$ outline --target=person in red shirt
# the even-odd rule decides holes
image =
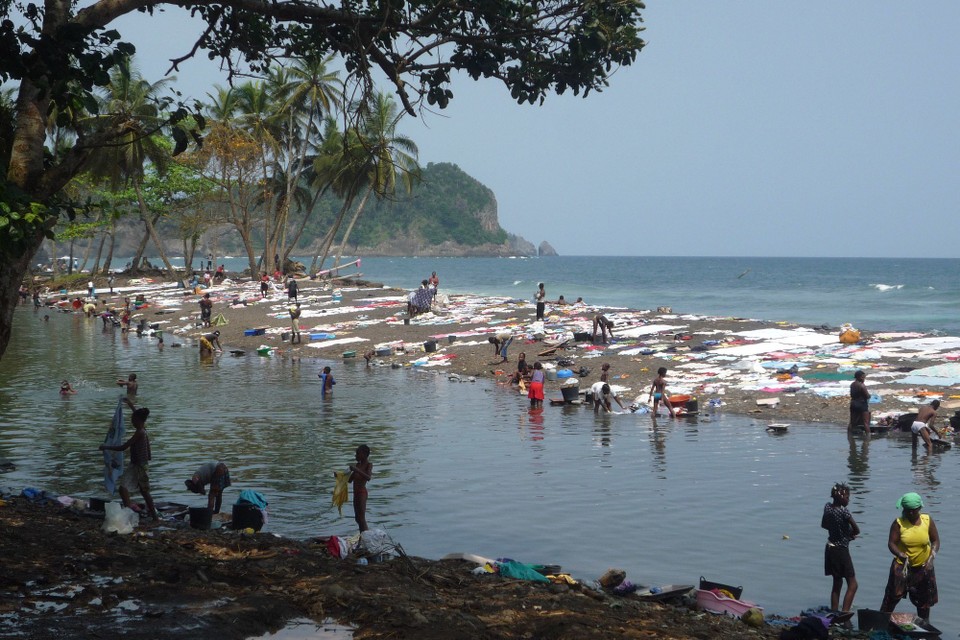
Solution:
[[[260,287],[261,297],[264,298],[268,295],[269,282],[269,278],[266,273],[262,273],[260,280]]]

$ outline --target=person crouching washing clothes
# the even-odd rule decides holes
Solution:
[[[226,464],[222,462],[207,462],[200,466],[191,478],[184,482],[185,486],[193,493],[200,495],[207,495],[206,486],[209,485],[208,507],[214,514],[221,511],[223,490],[232,485],[229,470]]]

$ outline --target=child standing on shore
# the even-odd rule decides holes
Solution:
[[[146,408],[138,408],[127,398],[123,399],[133,411],[131,421],[135,429],[134,435],[121,445],[100,445],[99,450],[123,451],[130,448],[130,460],[119,479],[119,493],[124,507],[139,511],[133,504],[130,497],[130,491],[139,490],[144,500],[149,514],[155,522],[159,520],[159,515],[154,505],[150,491],[148,471],[148,464],[152,457],[151,453],[149,437],[146,431],[146,420],[151,412]]]
[[[357,463],[349,465],[350,473],[348,481],[353,483],[355,517],[361,533],[368,530],[365,515],[368,494],[366,484],[372,478],[372,464],[369,460],[370,448],[364,443],[356,449],[355,456]]]
[[[668,409],[671,418],[676,417],[673,408],[667,396],[666,385],[666,380],[667,368],[661,366],[658,370],[658,377],[654,379],[651,385],[650,391],[648,395],[648,403],[652,397],[653,403],[653,417],[657,415],[659,404],[661,400]]]
[[[861,531],[847,508],[849,501],[849,487],[843,483],[836,483],[831,490],[832,503],[825,504],[821,524],[821,528],[828,530],[828,541],[826,545],[824,570],[826,576],[832,576],[831,609],[837,611],[840,604],[840,596],[843,579],[847,580],[847,591],[843,601],[842,612],[850,612],[858,586],[854,568],[848,547],[849,542],[857,537]]]

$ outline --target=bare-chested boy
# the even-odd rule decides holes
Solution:
[[[666,380],[667,368],[661,366],[658,370],[658,377],[654,379],[651,385],[650,391],[648,395],[648,402],[652,397],[653,403],[653,415],[656,416],[661,399],[668,410],[671,418],[675,417],[675,413],[667,395],[666,384]]]
[[[365,517],[366,506],[368,493],[365,484],[372,478],[372,464],[369,460],[370,448],[365,444],[360,446],[356,449],[355,456],[358,463],[349,465],[351,472],[348,481],[353,483],[355,517],[361,533],[369,529]]]

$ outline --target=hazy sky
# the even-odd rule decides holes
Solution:
[[[421,162],[453,162],[496,192],[501,226],[537,244],[546,239],[563,255],[718,255],[892,257],[960,257],[960,37],[960,3],[955,0],[810,2],[649,0],[644,14],[647,45],[633,66],[618,70],[606,91],[586,98],[551,95],[543,106],[516,105],[497,81],[457,80],[450,108],[421,122],[410,120],[401,127],[419,145]],[[138,64],[147,79],[156,80],[166,69],[165,60],[185,51],[196,29],[173,17],[149,19],[137,14],[120,31],[138,46]],[[225,79],[203,60],[183,66],[176,84],[185,94],[200,96]]]

